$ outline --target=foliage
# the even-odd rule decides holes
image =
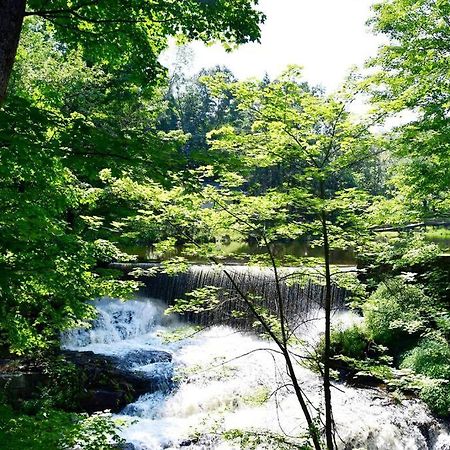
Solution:
[[[394,369],[392,366],[392,358],[388,356],[384,355],[362,359],[345,356],[336,356],[337,363],[344,363],[346,367],[354,371],[356,378],[367,376],[375,378],[378,383],[386,383],[390,386],[394,378],[395,380]],[[408,388],[411,386],[408,382]]]
[[[400,367],[413,369],[417,373],[425,375],[431,378],[437,379],[450,380],[450,346],[446,339],[436,335],[432,335],[422,339],[414,348],[406,352],[402,357]]]
[[[67,449],[79,448],[85,450],[114,450],[118,444],[123,442],[117,434],[117,425],[108,413],[99,413],[90,417],[49,409],[45,409],[34,415],[28,415],[14,411],[8,406],[0,404],[0,436],[1,442],[8,443],[8,450],[20,450],[27,449],[32,450]]]
[[[22,415],[15,412],[5,405],[0,405],[0,437],[2,442],[7,442],[10,450],[21,450],[25,448],[35,450],[44,450],[61,448],[61,444],[67,432],[75,427],[74,415],[58,411],[50,411],[42,412],[35,416]]]
[[[72,172],[62,164],[57,155],[60,143],[50,131],[54,117],[16,98],[0,111],[0,122],[2,137],[0,202],[2,206],[0,246],[2,250],[0,257],[1,272],[0,276],[1,314],[0,324],[3,335],[13,352],[22,353],[54,345],[61,330],[78,325],[84,320],[92,318],[94,311],[85,301],[102,295],[121,296],[127,297],[137,284],[126,282],[113,282],[113,272],[97,272],[96,265],[108,263],[121,252],[105,252],[104,242],[84,233],[85,227],[78,228],[72,220],[74,213],[89,204],[88,192],[83,189]]]
[[[221,290],[222,289],[214,286],[204,286],[187,293],[185,298],[175,300],[175,305],[168,308],[165,312],[166,314],[177,313],[185,313],[189,312],[198,313],[215,309],[219,304],[220,301],[218,295]]]
[[[331,335],[331,341],[330,350],[335,366],[339,369],[342,364],[357,376],[367,374],[380,380],[387,381],[393,379],[393,358],[386,354],[387,348],[381,345],[374,343],[370,338],[364,323],[354,324],[347,328],[338,327],[333,328]],[[317,355],[323,359],[324,351],[324,343],[322,338],[316,348]]]
[[[264,18],[263,14],[253,8],[257,2],[250,0],[229,1],[223,0],[212,2],[191,0],[180,2],[174,1],[170,2],[158,0],[146,1],[136,1],[131,4],[118,0],[106,3],[95,1],[73,3],[66,0],[53,0],[49,3],[43,0],[31,0],[27,2],[28,16],[38,16],[46,21],[46,26],[54,31],[58,42],[70,49],[82,49],[83,59],[91,63],[101,63],[106,65],[108,71],[118,74],[126,81],[130,80],[143,86],[161,75],[162,69],[157,60],[161,51],[167,46],[167,37],[176,35],[207,42],[219,40],[228,45],[256,40],[260,37],[259,24]]]
[[[366,332],[361,326],[354,324],[348,328],[333,330],[331,336],[331,353],[334,355],[344,355],[353,358],[363,358],[368,345]]]
[[[394,233],[390,232],[381,234],[378,239],[370,241],[358,256],[360,263],[366,267],[366,272],[363,276],[370,292],[381,282],[394,276],[400,276],[412,283],[420,284],[423,288],[426,295],[434,299],[436,305],[444,305],[449,297],[450,292],[449,288],[450,272],[447,267],[445,258],[442,254],[442,249],[435,243],[429,241],[426,234],[420,231],[410,232],[399,232]]]
[[[63,448],[69,449],[78,448],[85,450],[110,450],[117,448],[119,444],[123,444],[124,440],[118,435],[118,426],[123,425],[123,421],[117,420],[113,420],[111,414],[106,412],[101,412],[88,416],[81,416],[82,418],[77,424],[76,428],[65,438]]]
[[[237,429],[229,430],[223,433],[223,437],[227,440],[235,442],[243,449],[254,450],[258,449],[267,450],[271,449],[284,450],[296,449],[301,450],[309,450],[312,448],[306,441],[302,444],[303,438],[296,439],[292,437],[266,431],[256,430],[245,431]]]
[[[39,408],[56,408],[68,411],[76,411],[79,407],[80,398],[83,394],[86,377],[85,373],[74,364],[68,361],[66,361],[64,357],[59,356],[46,358],[43,364],[43,372],[47,379],[45,385],[41,387],[40,398],[36,403]]]
[[[369,298],[363,306],[363,310],[367,329],[371,338],[376,342],[396,348],[400,347],[408,343],[408,336],[418,336],[426,332],[432,320],[431,312],[433,311],[431,299],[425,295],[420,287],[408,284],[403,279],[392,279],[382,283],[374,293]]]
[[[237,110],[235,101],[231,93],[218,96],[213,94],[203,81],[203,77],[219,76],[231,82],[235,80],[234,76],[227,68],[218,66],[211,69],[204,69],[190,78],[182,73],[189,68],[189,64],[193,55],[189,53],[186,47],[180,47],[178,52],[174,71],[170,78],[167,92],[165,96],[167,107],[159,118],[158,127],[165,131],[174,130],[181,130],[190,136],[183,148],[183,152],[189,161],[189,166],[208,164],[215,156],[208,150],[207,134],[211,131],[227,124],[234,123],[241,119],[243,114]]]
[[[157,172],[164,164],[164,160],[169,164],[174,162],[177,146],[183,141],[182,132],[167,133],[148,128],[155,124],[164,104],[160,99],[160,89],[156,87],[141,88],[129,80],[115,76],[104,64],[93,65],[83,59],[82,51],[69,51],[61,46],[54,33],[44,27],[42,21],[33,20],[24,26],[10,89],[11,95],[26,99],[35,107],[52,111],[51,122],[62,142],[57,154],[72,171],[83,181],[99,187],[99,173],[104,169],[109,169],[113,175],[119,175],[124,171],[135,176],[158,176]],[[144,164],[155,164],[154,170],[150,172]]]
[[[439,246],[434,243],[427,241],[421,233],[400,232],[397,236],[387,234],[378,240],[372,241],[370,249],[366,247],[366,251],[371,253],[364,255],[372,266],[389,266],[395,271],[413,269],[418,266],[425,266],[430,263],[435,263],[437,258],[441,252]]]
[[[425,294],[423,289],[417,285],[413,285],[401,279],[390,279],[380,285],[363,306],[365,322],[370,338],[379,343],[386,344],[398,362],[401,370],[389,369],[390,377],[387,371],[381,378],[387,381],[389,388],[417,392],[435,414],[448,417],[450,404],[450,390],[448,384],[450,377],[450,347],[448,342],[449,318],[448,307]],[[348,363],[355,367],[362,368],[363,361],[357,361],[353,360]],[[378,373],[369,366],[368,371],[373,374]]]
[[[409,119],[408,124],[395,128],[393,152],[403,160],[396,170],[397,177],[396,184],[402,196],[417,204],[417,198],[422,202],[422,215],[433,217],[444,213],[438,203],[444,203],[448,197],[449,175],[449,149],[448,145],[450,128],[448,119],[450,94],[448,59],[448,44],[450,33],[450,7],[446,0],[390,0],[373,5],[374,15],[370,21],[375,32],[383,35],[390,40],[380,48],[377,57],[373,58],[368,64],[376,70],[366,81],[370,88],[373,103],[377,103],[390,113],[408,112]],[[448,201],[445,208],[448,213]]]
[[[420,393],[420,396],[423,401],[427,403],[427,404],[434,413],[442,417],[448,417],[450,414],[450,387],[447,381],[443,382],[438,381],[429,384],[423,387]]]

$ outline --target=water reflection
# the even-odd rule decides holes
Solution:
[[[297,257],[304,257],[323,258],[323,249],[319,246],[313,246],[310,242],[302,240],[295,240],[287,242],[278,242],[271,244],[272,251],[276,257],[282,259],[288,256]],[[248,259],[248,255],[262,255],[267,253],[265,247],[259,245],[255,242],[249,243],[235,242],[231,242],[226,244],[217,244],[217,250],[227,257],[228,262],[242,262]],[[160,255],[156,253],[151,245],[144,245],[140,246],[127,247],[125,250],[127,253],[137,255],[139,262],[144,262],[153,261],[161,259]],[[331,263],[337,265],[356,265],[356,260],[355,255],[352,248],[331,250]],[[450,230],[437,230],[425,234],[425,239],[429,242],[436,243],[445,252],[449,252],[450,246]],[[174,252],[164,255],[165,259],[183,254],[183,247],[181,246]],[[187,258],[197,262],[209,262],[197,257]],[[383,238],[397,236],[397,233],[384,233]]]

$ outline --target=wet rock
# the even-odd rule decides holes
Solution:
[[[368,372],[361,371],[356,373],[350,377],[347,381],[350,384],[361,387],[379,387],[385,383],[383,379]]]
[[[126,392],[96,389],[92,389],[87,392],[86,396],[81,402],[81,403],[85,410],[94,411],[110,410],[114,410],[119,408],[127,401]]]
[[[160,361],[167,362],[171,360],[171,355],[167,352],[136,350],[122,357],[100,355],[92,352],[71,351],[67,350],[62,352],[67,360],[75,364],[82,372],[86,380],[85,387],[85,392],[80,401],[81,408],[89,413],[110,408],[114,412],[118,411],[144,393],[149,393],[169,388],[171,384],[171,372],[166,370],[159,372],[138,372],[130,367],[139,364],[156,364]]]
[[[0,390],[8,401],[15,405],[20,400],[28,400],[33,399],[38,388],[44,381],[45,377],[39,367],[26,360],[18,359],[0,359]]]
[[[114,357],[117,362],[117,365],[124,368],[131,368],[133,367],[151,364],[163,362],[172,362],[172,356],[169,352],[153,350],[138,349],[129,352],[122,356],[118,357]]]
[[[67,350],[60,352],[65,360],[75,365],[78,369],[77,380],[79,381],[76,392],[71,393],[70,402],[60,405],[61,408],[73,411],[93,412],[108,409],[114,412],[119,411],[129,403],[134,401],[143,394],[169,390],[173,387],[172,377],[171,354],[162,351],[150,350],[134,350],[122,357],[100,355],[92,352],[72,351]],[[51,379],[43,368],[25,360],[16,358],[0,360],[0,389],[5,395],[6,400],[13,405],[18,405],[25,400],[38,399],[41,395],[42,389],[48,387]],[[134,369],[139,366],[154,364],[154,370],[139,371]]]
[[[36,391],[45,379],[43,373],[37,372],[16,372],[0,373],[0,391],[3,392],[7,400],[14,404],[16,404],[18,400],[31,400],[35,395]]]
[[[193,445],[198,443],[199,439],[198,438],[196,439],[187,439],[180,442],[179,445],[181,447],[189,447]]]
[[[135,448],[134,444],[130,443],[127,443],[123,444],[120,448],[120,450],[136,450],[136,446]]]

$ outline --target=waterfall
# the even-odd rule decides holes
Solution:
[[[120,432],[128,444],[126,448],[137,450],[187,449],[192,450],[239,450],[237,442],[223,440],[223,432],[235,429],[259,433],[277,433],[281,435],[301,436],[306,427],[296,399],[289,387],[283,360],[270,342],[226,326],[215,326],[197,333],[187,324],[163,315],[164,305],[161,301],[144,297],[129,301],[103,299],[94,302],[99,312],[98,318],[91,329],[70,332],[64,338],[64,347],[118,357],[127,363],[128,370],[138,373],[160,374],[163,380],[173,379],[176,384],[163,383],[160,390],[142,395],[138,400],[125,407],[118,417],[126,421]],[[380,389],[357,389],[337,382],[332,396],[334,416],[339,436],[337,441],[339,450],[365,449],[370,450],[450,450],[450,435],[446,425],[432,417],[425,406],[417,399],[405,399],[395,402]],[[301,386],[312,405],[320,409],[323,403],[320,377],[299,363],[294,367]],[[349,321],[354,320],[349,312],[335,312],[333,321]],[[315,330],[305,328],[300,331],[303,338],[315,339]],[[170,338],[174,333],[185,337],[175,341]],[[275,448],[271,444],[260,449]],[[155,352],[163,357],[154,358]]]
[[[151,302],[145,301],[141,302],[137,301],[123,301],[107,298],[103,298],[93,302],[98,312],[97,318],[93,323],[91,328],[85,329],[77,329],[71,330],[65,333],[62,338],[62,344],[65,348],[72,349],[91,347],[98,351],[102,348],[109,348],[109,344],[120,342],[128,342],[142,337],[151,335],[161,327],[170,323],[174,323],[173,319],[170,319],[164,315],[165,306],[162,302],[155,300]]]
[[[142,276],[138,278],[143,284],[137,296],[144,298],[156,298],[164,300],[168,304],[172,304],[176,299],[184,297],[186,293],[205,286],[213,286],[223,289],[219,297],[223,301],[226,295],[227,302],[222,302],[219,308],[199,314],[186,314],[186,320],[203,325],[225,323],[240,329],[249,329],[254,322],[254,318],[250,315],[237,319],[232,316],[232,311],[245,309],[240,298],[235,289],[232,282],[226,274],[224,268],[242,292],[260,297],[259,305],[276,315],[278,314],[277,289],[273,270],[269,268],[233,265],[218,267],[210,265],[191,265],[187,271],[174,276],[159,271],[154,276]],[[295,275],[295,268],[281,268],[280,273],[280,289],[284,304],[285,314],[288,320],[294,321],[309,314],[322,306],[324,295],[324,286],[309,282],[303,287],[297,282],[289,283],[285,280]],[[333,285],[331,293],[333,308],[337,310],[344,308],[345,302],[345,290]],[[149,263],[139,264],[116,264],[113,266],[120,269],[127,273],[136,267],[147,269],[156,265]]]

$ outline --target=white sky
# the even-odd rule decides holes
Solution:
[[[354,65],[362,65],[367,58],[375,54],[381,39],[371,33],[365,22],[371,16],[370,7],[374,0],[260,0],[259,8],[268,16],[262,28],[261,44],[246,44],[231,53],[226,53],[220,45],[206,46],[202,43],[196,42],[189,44],[195,55],[189,72],[196,73],[202,68],[211,67],[219,64],[228,66],[238,78],[262,77],[266,71],[271,78],[280,74],[288,64],[298,64],[303,66],[305,79],[315,85],[320,84],[329,91],[336,89]],[[174,62],[175,46],[173,45],[163,56],[161,62],[169,66]]]

